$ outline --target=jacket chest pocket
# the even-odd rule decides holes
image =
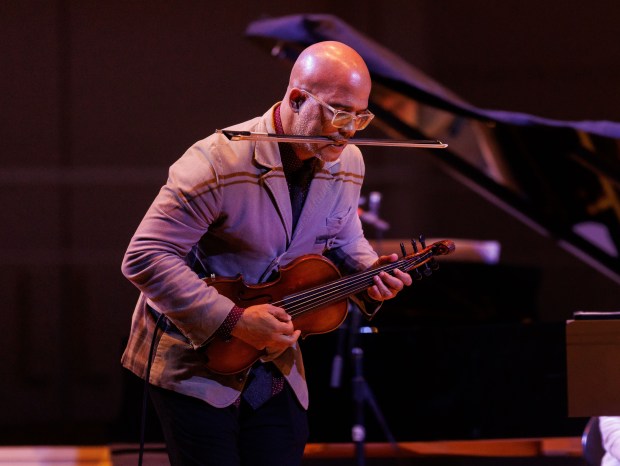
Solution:
[[[325,224],[315,239],[315,245],[320,247],[323,251],[331,249],[334,245],[338,235],[341,230],[347,216],[351,209],[336,213],[326,218]]]

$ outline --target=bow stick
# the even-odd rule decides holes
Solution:
[[[295,135],[279,134],[257,132],[243,131],[223,130],[217,129],[216,132],[222,134],[232,141],[258,141],[304,143],[329,144],[343,145],[350,144],[372,146],[389,146],[400,147],[440,149],[448,147],[449,145],[437,140],[401,140],[379,139],[365,139],[361,138],[345,139],[336,140],[328,137],[318,136]]]

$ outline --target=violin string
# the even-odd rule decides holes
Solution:
[[[421,265],[428,260],[431,254],[428,252],[422,252],[408,258],[398,261],[373,269],[368,270],[352,276],[344,277],[335,281],[293,294],[278,302],[271,304],[285,308],[290,316],[296,316],[309,310],[315,309],[320,306],[349,296],[369,287],[373,284],[372,277],[383,271],[390,273],[397,268],[401,268],[407,271]]]
[[[351,283],[355,283],[355,281],[366,281],[373,276],[383,271],[390,271],[386,265],[372,270],[372,274],[370,271],[346,277],[342,277],[336,280],[294,293],[285,297],[281,301],[273,302],[273,305],[285,308],[289,314],[294,314],[297,308],[315,299],[337,292],[344,286],[345,287]]]
[[[305,312],[316,308],[323,304],[336,301],[340,299],[348,296],[371,286],[373,275],[369,275],[357,276],[353,279],[339,283],[337,287],[334,283],[331,287],[325,289],[325,292],[316,292],[313,289],[311,294],[303,293],[295,296],[295,298],[284,307],[291,316],[294,317]],[[384,269],[388,273],[392,271],[391,269]]]
[[[326,293],[337,291],[341,285],[346,285],[356,280],[365,280],[383,271],[389,271],[404,262],[402,261],[397,261],[399,262],[387,264],[377,268],[359,273],[352,276],[342,277],[336,280],[294,293],[285,297],[283,300],[272,303],[273,305],[286,308],[288,310],[294,310],[296,305],[302,305],[310,300],[326,295]]]
[[[372,278],[376,273],[371,274],[364,274],[357,276],[350,280],[343,282],[343,286],[335,287],[328,292],[316,295],[310,299],[302,296],[297,302],[299,305],[288,313],[294,317],[306,311],[312,310],[324,305],[336,302],[351,295],[361,291],[367,288],[373,284]],[[391,272],[403,264],[412,261],[403,261],[399,264],[393,262],[390,267],[383,268],[385,272]],[[377,270],[373,268],[373,272]]]
[[[428,248],[420,252],[396,262],[391,263],[350,276],[341,277],[340,279],[311,288],[286,296],[283,300],[271,303],[295,312],[297,308],[316,298],[316,296],[323,297],[331,297],[333,300],[334,293],[339,293],[342,288],[338,288],[342,285],[347,286],[349,290],[352,284],[366,283],[362,289],[363,289],[373,284],[367,280],[382,271],[389,272],[396,268],[401,268],[401,265],[405,264],[404,271],[408,271],[416,267],[421,265],[432,256],[432,248]],[[342,296],[338,294],[335,295],[338,299],[345,297],[352,293]],[[303,312],[308,309],[302,309]]]

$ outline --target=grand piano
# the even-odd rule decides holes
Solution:
[[[367,61],[373,80],[373,91],[370,98],[370,109],[378,116],[373,125],[390,138],[438,139],[449,143],[449,149],[438,158],[455,177],[540,232],[554,238],[562,247],[581,258],[601,273],[620,283],[620,160],[618,146],[620,123],[607,121],[560,121],[517,112],[481,109],[467,102],[392,52],[333,16],[308,14],[262,19],[251,23],[246,30],[246,35],[280,59],[294,60],[301,49],[312,43],[324,40],[338,40],[353,46]]]
[[[522,113],[476,108],[392,52],[334,16],[305,14],[260,19],[247,26],[247,37],[276,58],[292,62],[306,45],[325,40],[337,40],[353,46],[366,60],[374,82],[369,107],[377,116],[370,131],[388,138],[436,139],[450,144],[434,161],[451,177],[591,268],[592,275],[615,285],[620,284],[620,158],[619,153],[620,123],[605,121],[560,121]],[[484,264],[444,264],[441,277],[417,284],[417,308],[413,309],[406,296],[392,305],[408,310],[379,320],[361,339],[364,345],[366,377],[393,433],[398,440],[461,439],[580,435],[587,419],[569,417],[567,411],[564,321],[538,323],[535,316],[528,312],[530,294],[536,294],[537,280],[536,270],[516,270],[520,290],[508,289],[504,283],[514,278],[506,267],[490,269]],[[310,416],[315,425],[311,440],[321,442],[350,440],[350,415],[332,415],[352,403],[345,370],[342,383],[334,387],[329,364],[342,341],[342,331],[311,338],[303,342],[314,396],[320,399]],[[429,302],[447,294],[440,284],[451,280],[463,294],[443,304],[464,307],[483,292],[479,282],[494,278],[502,277],[484,290],[484,299],[500,301],[504,315],[491,312],[460,314],[451,309],[438,309]],[[386,437],[385,427],[369,412],[369,440],[383,441]],[[472,272],[481,277],[476,283],[468,281]],[[394,377],[413,380],[399,386]],[[481,309],[480,302],[471,308]]]

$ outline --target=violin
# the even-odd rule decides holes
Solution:
[[[241,275],[233,278],[217,277],[210,277],[203,279],[207,284],[232,300],[237,306],[245,308],[249,306],[268,303],[283,308],[292,318],[295,329],[300,329],[302,339],[310,335],[327,333],[336,329],[344,322],[348,311],[347,298],[367,289],[374,284],[373,277],[383,271],[392,274],[396,268],[404,272],[414,271],[423,266],[427,275],[436,264],[434,256],[445,255],[454,251],[455,245],[451,240],[442,240],[393,262],[343,277],[333,263],[321,255],[311,254],[301,256],[280,269],[279,277],[275,281],[252,285],[245,284]],[[233,336],[226,340],[216,336],[205,348],[208,369],[219,374],[234,374],[249,368],[266,353]]]

